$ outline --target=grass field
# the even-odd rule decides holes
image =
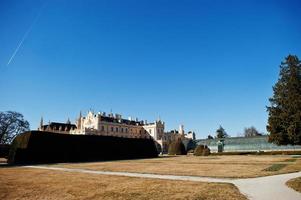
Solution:
[[[119,199],[185,199],[228,200],[242,200],[246,199],[238,190],[233,184],[212,183],[201,183],[185,181],[174,181],[150,179],[112,176],[64,172],[37,169],[15,168],[14,167],[8,168],[0,167],[0,199],[23,199],[27,200],[36,199]]]
[[[297,177],[299,178],[292,179],[290,180],[286,183],[288,186],[301,193],[301,177]]]
[[[234,155],[229,156],[213,156],[203,157],[187,156],[161,157],[152,159],[130,160],[118,161],[85,163],[61,164],[55,164],[56,167],[76,168],[97,170],[110,171],[123,171],[130,172],[151,173],[162,174],[185,175],[205,176],[216,177],[241,178],[262,176],[301,171],[301,158],[292,158],[291,156],[283,155]]]
[[[214,199],[236,199],[240,200],[245,198],[233,184],[179,181],[125,177],[77,173],[17,167],[6,167],[2,165],[0,168],[0,199],[160,199],[205,199],[209,200]],[[276,155],[232,155],[228,156],[210,156],[206,157],[184,156],[176,156],[170,157],[166,156],[152,159],[144,159],[115,161],[80,163],[71,163],[51,164],[50,166],[70,168],[90,169],[95,170],[149,173],[183,175],[189,175],[219,177],[232,177],[236,178],[245,177],[255,177],[292,172],[301,171],[301,158],[297,157]],[[296,179],[288,182],[289,186],[297,190],[300,190],[300,179]],[[6,162],[2,158],[1,163]]]

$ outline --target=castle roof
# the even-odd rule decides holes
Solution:
[[[76,125],[75,124],[67,123],[51,122],[47,125],[43,125],[42,127],[45,131],[48,127],[49,128],[53,130],[58,130],[60,129],[66,131],[70,131],[72,129],[76,129]]]
[[[101,116],[101,121],[109,122],[114,123],[118,123],[130,125],[143,125],[143,121],[138,121],[123,119],[119,119],[112,117],[105,116]]]

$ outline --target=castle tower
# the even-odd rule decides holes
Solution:
[[[38,130],[40,130],[41,131],[43,127],[43,117],[41,117],[40,121],[40,125]]]
[[[81,130],[82,122],[81,124],[82,120],[82,112],[80,111],[79,117],[78,117],[76,125],[77,127],[77,129]]]
[[[184,135],[184,125],[179,125],[179,133],[180,135]]]

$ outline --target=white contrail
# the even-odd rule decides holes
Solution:
[[[31,25],[25,33],[14,52],[13,53],[8,62],[7,61],[7,66],[9,65],[14,58],[17,53],[22,45],[24,41],[27,37],[28,35],[31,31],[34,25],[37,21],[38,20],[45,5],[43,5],[37,15],[35,19]]]
[[[16,54],[19,50],[24,41],[31,30],[32,29],[32,25],[25,33],[22,39],[13,53],[8,62],[7,65],[8,66],[11,62],[15,56]]]

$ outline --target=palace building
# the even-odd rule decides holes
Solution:
[[[101,112],[95,113],[90,110],[86,116],[82,116],[81,112],[76,122],[76,129],[70,131],[70,134],[98,135],[111,136],[133,138],[149,138],[151,137],[156,140],[161,139],[164,132],[164,124],[161,120],[157,120],[153,123],[147,123],[147,121],[140,121],[137,119],[133,120],[132,118],[127,119],[123,119],[120,114],[114,114],[110,113],[107,116],[105,112]]]
[[[79,135],[96,135],[109,136],[131,138],[146,138],[153,139],[156,143],[158,148],[162,151],[167,152],[168,146],[172,141],[178,138],[182,138],[182,139],[191,137],[191,139],[195,138],[194,133],[185,134],[184,132],[183,125],[181,125],[179,131],[164,132],[165,125],[166,124],[159,119],[149,124],[146,120],[144,121],[140,121],[136,118],[135,120],[130,117],[127,119],[122,118],[121,114],[115,114],[111,113],[107,114],[105,112],[101,112],[95,113],[90,110],[86,116],[82,116],[82,113],[80,112],[79,116],[76,120],[76,124],[71,124],[70,119],[65,123],[49,122],[49,125],[43,125],[43,121],[41,118],[40,128],[39,126],[38,130],[43,131]]]

